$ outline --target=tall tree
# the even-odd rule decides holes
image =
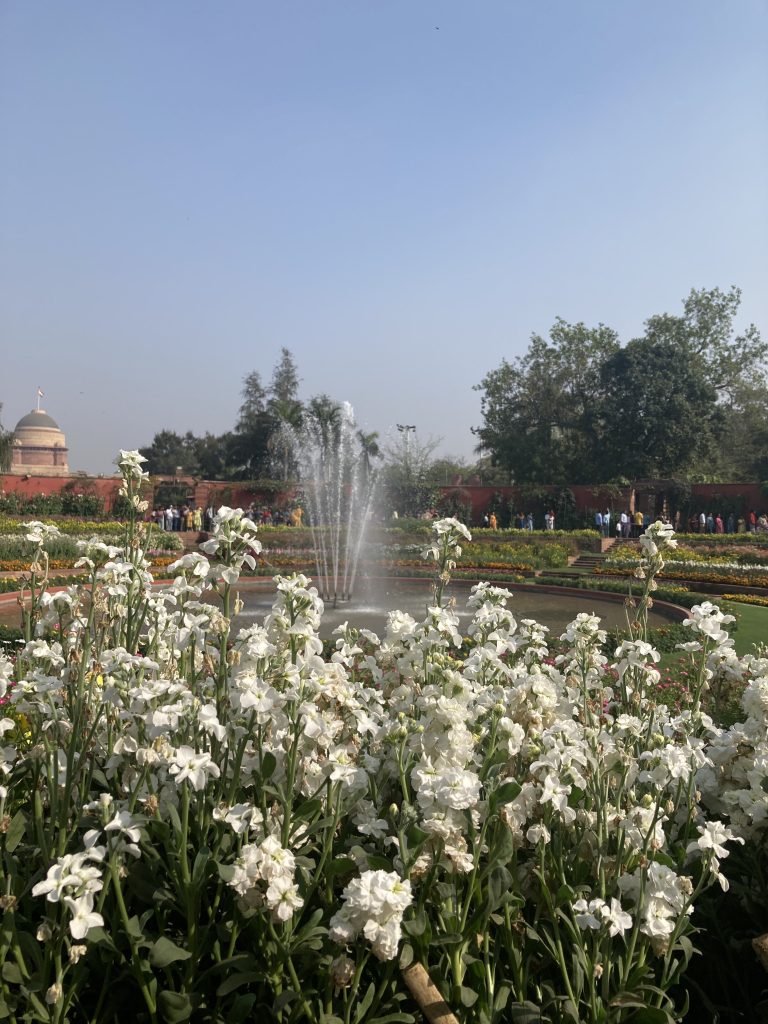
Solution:
[[[632,341],[604,362],[600,376],[602,395],[598,411],[600,430],[595,461],[600,482],[622,475],[634,479],[649,477],[667,478],[685,474],[697,461],[711,453],[722,426],[722,412],[716,402],[716,391],[699,363],[672,341],[643,338]]]
[[[401,516],[417,517],[436,504],[437,492],[428,475],[433,453],[440,443],[440,439],[430,438],[423,442],[419,439],[415,425],[398,425],[398,431],[384,447],[385,463],[382,474],[384,506],[391,511],[396,511]]]
[[[292,354],[289,349],[282,347],[279,359],[273,370],[271,382],[268,390],[271,402],[277,402],[286,403],[298,401],[298,392],[300,380],[297,367]]]
[[[140,453],[147,459],[146,471],[154,475],[196,475],[200,471],[196,448],[198,440],[189,430],[184,436],[169,430],[160,430],[154,437],[150,445],[140,449]]]
[[[479,439],[478,450],[490,452],[495,463],[507,470],[515,482],[558,483],[588,481],[593,471],[591,439],[595,428],[594,420],[596,403],[600,393],[600,367],[619,347],[618,334],[603,324],[591,329],[582,323],[572,325],[558,318],[549,333],[549,341],[534,333],[526,354],[510,362],[503,360],[499,368],[488,373],[476,390],[483,391],[481,406],[484,424],[473,430]]]
[[[692,290],[684,301],[682,315],[663,314],[651,317],[646,321],[644,337],[652,341],[667,341],[678,346],[686,355],[698,363],[706,379],[722,400],[733,400],[735,389],[747,384],[753,386],[765,384],[768,344],[763,341],[756,326],[750,323],[741,333],[736,332],[735,322],[741,302],[741,290],[732,286],[727,292],[717,288]]]
[[[10,469],[12,458],[12,445],[14,436],[12,431],[6,431],[0,421],[0,473],[5,473]],[[2,403],[0,403],[0,413],[2,410]]]
[[[274,420],[267,407],[268,393],[262,382],[260,373],[254,369],[244,379],[241,394],[243,400],[239,410],[237,423],[229,446],[230,470],[231,476],[236,479],[253,479],[269,475],[269,443],[274,427]]]

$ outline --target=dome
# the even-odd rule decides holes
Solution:
[[[69,474],[68,461],[68,452],[65,436],[54,419],[41,409],[31,411],[20,419],[15,427],[12,445],[10,473],[14,475],[37,476],[65,476]]]
[[[25,428],[44,428],[58,430],[60,429],[57,423],[43,410],[33,410],[20,419],[16,425],[14,432],[18,431]]]

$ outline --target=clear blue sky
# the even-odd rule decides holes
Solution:
[[[611,324],[628,341],[653,313],[676,312],[691,287],[741,286],[743,318],[768,332],[768,2],[764,0],[547,0],[278,0],[130,0],[3,0],[0,9],[0,395],[6,428],[33,406],[37,385],[46,391],[45,406],[67,432],[73,468],[109,472],[116,449],[143,446],[159,428],[220,432],[234,425],[243,375],[256,368],[268,379],[282,345],[292,350],[301,370],[303,397],[324,391],[353,403],[362,426],[385,433],[398,421],[417,424],[420,436],[443,436],[442,451],[470,456],[480,416],[475,384],[503,359],[523,353],[531,332],[545,333],[555,317]]]

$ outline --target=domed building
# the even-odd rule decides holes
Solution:
[[[69,476],[68,453],[65,436],[54,419],[41,409],[37,409],[30,412],[19,420],[14,430],[10,473],[14,475],[47,476]]]

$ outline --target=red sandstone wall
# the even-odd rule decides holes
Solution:
[[[51,477],[26,475],[20,476],[7,474],[0,476],[0,493],[15,493],[28,497],[43,495],[59,494],[64,489],[71,490],[75,493],[96,494],[104,500],[106,509],[110,509],[121,484],[121,478],[98,478],[73,476]]]

